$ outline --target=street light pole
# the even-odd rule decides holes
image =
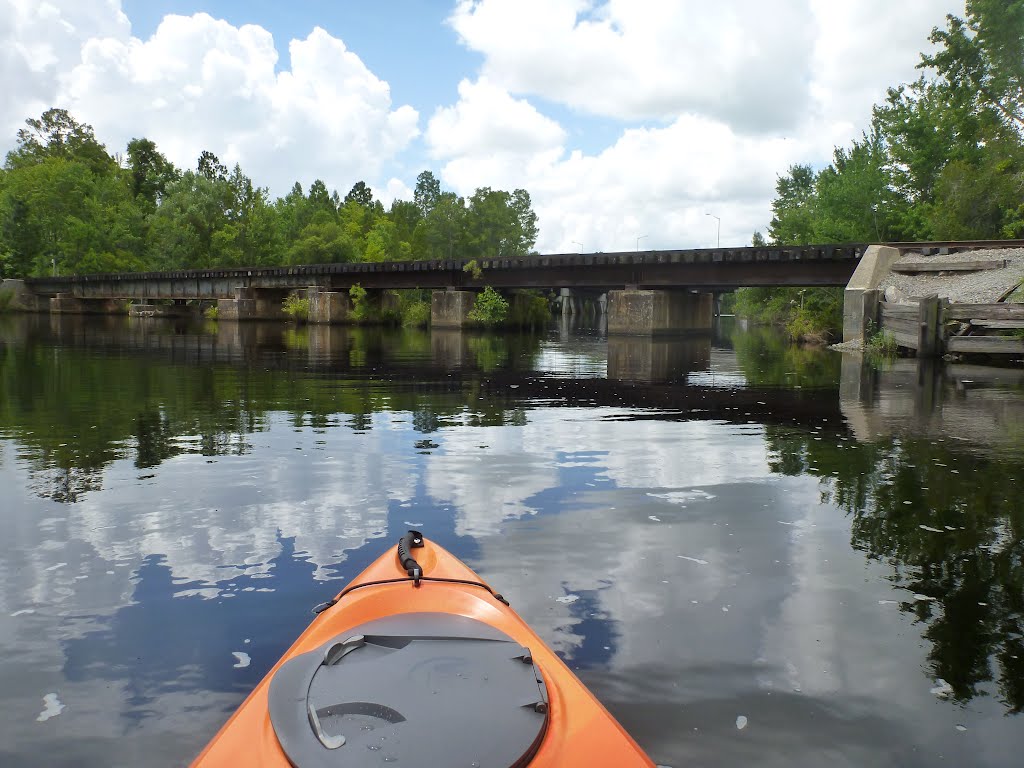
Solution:
[[[716,247],[720,249],[720,238],[721,218],[711,213],[706,213],[706,215],[715,218],[717,222],[717,226]]]
[[[646,233],[645,235],[638,236],[636,240],[636,250],[638,253],[639,249],[639,243],[641,239],[643,239],[647,237]]]

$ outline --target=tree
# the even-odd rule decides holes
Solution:
[[[437,203],[441,193],[440,183],[429,170],[425,170],[418,175],[414,195],[414,203],[420,210],[422,217],[427,218]]]
[[[328,192],[326,186],[322,180],[316,179],[311,186],[308,195],[308,201],[313,212],[324,210],[332,212],[337,212],[337,206]]]
[[[131,183],[133,196],[142,198],[153,209],[165,193],[168,184],[180,178],[180,172],[163,154],[159,152],[155,143],[148,139],[133,138],[127,145],[128,165],[131,175]]]
[[[772,204],[773,217],[768,228],[769,238],[773,244],[806,244],[811,241],[813,230],[813,208],[816,175],[810,165],[798,165],[791,166],[787,174],[779,178],[776,185],[776,197]]]
[[[354,202],[368,208],[373,206],[374,200],[372,190],[362,181],[358,181],[344,198],[344,203]]]
[[[536,217],[531,208],[529,194],[520,188],[511,194],[505,191],[481,187],[469,199],[465,219],[462,255],[470,258],[521,255],[528,253],[534,242],[537,234]]]
[[[103,146],[96,140],[93,129],[90,125],[77,122],[65,109],[52,108],[43,113],[40,118],[26,120],[26,126],[17,132],[17,148],[8,154],[6,165],[11,169],[43,161],[48,158],[58,158],[83,162],[93,173],[111,173],[116,169],[116,165]]]
[[[319,211],[302,231],[299,236],[289,248],[287,260],[289,264],[309,264],[346,262],[355,261],[360,252],[357,241],[352,238],[341,223],[324,211]]]
[[[254,186],[237,163],[226,181],[226,196],[225,221],[223,227],[215,231],[211,238],[211,249],[213,260],[220,265],[242,266],[247,265],[270,265],[278,262],[279,243],[275,209],[269,203],[268,190]]]
[[[197,161],[197,170],[200,175],[211,181],[222,181],[226,179],[227,175],[227,168],[221,162],[217,156],[208,150],[203,150],[200,155]]]
[[[414,203],[409,201],[395,200],[388,213],[388,217],[395,225],[399,242],[406,244],[406,251],[411,251],[411,244],[414,238],[416,227],[422,219],[422,215],[418,206]]]
[[[394,222],[387,218],[379,218],[367,236],[364,257],[366,261],[373,262],[394,261],[402,258],[402,243],[398,236],[398,229]]]
[[[833,163],[818,174],[815,184],[811,226],[811,242],[881,242],[888,239],[887,217],[895,211],[898,203],[889,195],[888,178],[885,168],[886,157],[880,136],[875,133],[853,142],[851,149],[835,148]]]
[[[451,258],[457,251],[462,252],[461,243],[463,236],[466,211],[464,199],[451,192],[441,192],[429,213],[416,227],[413,238],[413,252],[416,258],[428,259],[437,258]]]
[[[966,0],[966,20],[948,14],[946,30],[934,29],[929,39],[939,47],[935,53],[922,55],[921,67],[931,67],[953,88],[970,95],[977,110],[989,112],[1004,127],[1019,135],[1024,131],[1024,4],[1016,0]]]
[[[85,163],[55,155],[32,164],[21,166],[6,173],[0,201],[0,241],[5,243],[7,268],[12,275],[48,274],[53,270],[66,274],[85,272],[130,270],[142,268],[142,217],[126,185],[113,175],[95,175]]]
[[[187,171],[180,180],[169,185],[166,196],[153,217],[150,249],[153,261],[165,269],[198,269],[214,267],[220,263],[214,248],[215,234],[228,223],[227,212],[231,194],[226,180],[212,179],[203,174]],[[217,239],[217,244],[223,247],[224,239]]]

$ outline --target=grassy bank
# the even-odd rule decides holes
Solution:
[[[754,323],[784,327],[791,340],[812,343],[827,343],[841,337],[842,327],[843,290],[839,288],[743,288],[736,291],[734,306],[736,315],[748,318]]]

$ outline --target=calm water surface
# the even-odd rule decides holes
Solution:
[[[674,766],[855,766],[1019,765],[1024,745],[1024,493],[1024,372],[901,362],[877,371],[836,353],[788,348],[769,333],[722,328],[712,341],[612,340],[563,328],[532,337],[221,324],[220,330],[150,320],[0,317],[0,766],[158,766],[187,764],[308,622],[310,608],[333,594],[411,526],[420,527],[482,574],[568,663],[656,761]]]

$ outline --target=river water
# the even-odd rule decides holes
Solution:
[[[190,326],[170,320],[0,317],[0,766],[159,766],[187,764],[308,622],[310,608],[334,594],[413,525],[454,552],[499,590],[658,762],[673,766],[1018,766],[1024,746],[1024,493],[1024,372],[901,361],[876,368],[835,352],[791,348],[770,332],[723,325],[710,340],[613,339],[563,326],[533,337],[253,325]]]

